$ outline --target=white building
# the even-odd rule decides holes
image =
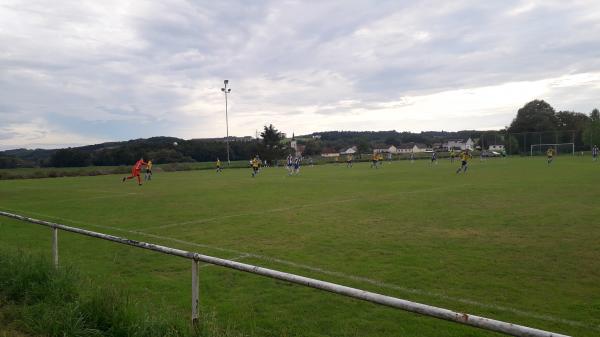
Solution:
[[[398,149],[394,146],[393,145],[387,148],[384,148],[374,149],[374,153],[389,153],[394,154],[398,153]]]
[[[468,140],[457,139],[459,140],[448,140],[448,142],[444,143],[442,147],[446,149],[447,150],[455,149],[464,150],[474,150],[475,145],[474,141],[470,138],[466,139]]]
[[[404,143],[406,144],[401,144],[396,150],[398,151],[395,153],[413,153],[426,152],[427,148],[428,147],[424,144],[418,143]]]
[[[412,152],[415,153],[422,152],[426,152],[428,149],[426,145],[424,144],[419,143],[415,143],[413,147],[413,148]]]
[[[340,152],[341,155],[353,155],[358,151],[356,146],[353,146],[349,148]]]
[[[292,138],[290,142],[290,147],[295,151],[295,155],[298,156],[302,156],[302,154],[304,151],[306,146],[298,144],[297,140],[295,138],[294,132]]]
[[[411,144],[401,144],[397,149],[397,153],[411,153],[413,149],[413,145]]]
[[[331,148],[326,148],[325,150],[324,148],[321,154],[322,157],[339,157],[340,155],[340,153]]]

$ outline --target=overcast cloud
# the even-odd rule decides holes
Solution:
[[[0,0],[0,149],[23,147],[57,147],[162,135],[186,138],[220,137],[225,135],[224,98],[220,90],[224,79],[230,79],[230,135],[250,135],[270,122],[286,133],[300,134],[326,130],[448,130],[502,128],[510,123],[517,109],[533,98],[545,99],[559,110],[573,110],[588,113],[600,104],[600,0],[536,1],[505,0],[487,1],[170,1],[22,1]]]

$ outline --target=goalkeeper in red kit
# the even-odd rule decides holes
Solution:
[[[142,157],[135,164],[132,169],[132,172],[130,176],[123,177],[122,181],[124,182],[125,180],[130,179],[137,177],[138,184],[142,186],[140,175],[140,173],[142,166],[147,165],[146,161],[145,163]]]

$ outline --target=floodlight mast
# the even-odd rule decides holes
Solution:
[[[227,159],[228,167],[230,164],[230,159],[229,140],[228,119],[228,95],[231,91],[231,88],[228,88],[228,80],[224,80],[224,87],[220,89],[224,93],[225,97],[226,109],[226,141],[227,155]]]

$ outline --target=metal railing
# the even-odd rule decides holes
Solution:
[[[261,267],[174,248],[129,239],[36,219],[16,214],[0,211],[1,216],[46,226],[52,228],[52,246],[53,262],[58,268],[58,231],[62,230],[127,245],[185,258],[192,260],[192,321],[195,325],[200,318],[199,305],[199,261],[228,268],[277,279],[304,286],[322,290],[369,302],[436,318],[459,323],[470,326],[514,336],[541,337],[570,337],[565,335],[473,315],[453,311],[446,309],[410,301],[328,282]]]

